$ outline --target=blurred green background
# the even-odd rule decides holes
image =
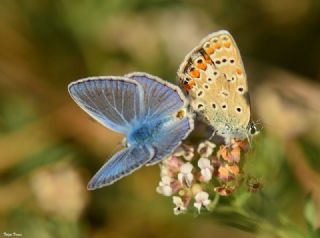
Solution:
[[[90,0],[1,0],[0,7],[0,230],[0,237],[15,232],[31,238],[62,237],[203,237],[319,237],[320,215],[320,49],[320,0],[201,0],[197,1],[141,0],[110,0],[106,1]],[[144,168],[111,186],[92,192],[86,191],[86,183],[111,154],[120,149],[122,136],[102,127],[91,119],[72,101],[67,93],[67,84],[79,78],[97,75],[122,75],[132,71],[143,71],[157,75],[171,82],[176,82],[176,70],[186,54],[206,35],[221,29],[229,30],[236,40],[241,51],[250,84],[252,105],[255,118],[263,123],[263,132],[256,138],[245,170],[262,181],[264,189],[252,194],[242,191],[229,198],[223,198],[216,211],[196,217],[192,215],[174,216],[171,198],[164,197],[156,193],[155,189],[159,181],[159,166]]]

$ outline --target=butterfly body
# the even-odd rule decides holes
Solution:
[[[129,145],[133,145],[143,143],[151,143],[158,137],[162,130],[166,121],[170,120],[170,118],[165,118],[167,119],[160,119],[153,121],[148,122],[148,121],[145,122],[133,128],[132,129],[128,134],[127,142]]]
[[[186,107],[186,100],[179,88],[154,76],[144,73],[133,73],[120,77],[111,76],[99,77],[93,77],[79,80],[70,84],[68,88],[71,96],[79,106],[91,116],[103,125],[111,129],[126,135],[127,147],[117,153],[109,160],[104,165],[95,175],[88,184],[88,189],[91,190],[103,187],[111,184],[138,169],[144,165],[152,165],[158,163],[172,152],[193,129],[193,121],[191,115],[180,113]]]
[[[195,48],[186,56],[177,73],[181,84],[189,98],[192,109],[198,113],[205,121],[215,129],[215,133],[225,138],[228,142],[232,139],[244,139],[248,137],[250,124],[250,106],[247,80],[239,50],[234,40],[228,31],[219,31],[209,35],[201,41],[200,45]]]

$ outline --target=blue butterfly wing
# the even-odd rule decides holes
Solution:
[[[188,114],[184,119],[179,119],[175,116],[177,112],[185,107],[186,100],[180,89],[174,85],[164,81],[157,77],[144,73],[135,72],[125,76],[140,83],[144,90],[145,117],[149,120],[157,120],[163,118],[168,118],[169,121],[164,120],[165,124],[158,136],[151,142],[152,146],[155,150],[155,156],[146,164],[149,165],[156,164],[169,155],[175,150],[182,140],[186,138],[193,129],[193,119]]]
[[[158,77],[145,73],[134,72],[125,76],[140,83],[143,88],[144,92],[144,108],[145,106],[144,117],[147,119],[156,119],[166,117],[175,113],[182,108],[185,104],[185,100],[184,96],[179,88],[174,85],[164,81]]]
[[[193,119],[188,116],[182,119],[176,119],[176,121],[170,123],[164,127],[164,128],[157,137],[152,143],[152,145],[155,151],[155,155],[152,160],[148,161],[147,165],[151,165],[155,164],[159,162],[169,155],[173,153],[173,152],[189,134],[193,129]]]
[[[154,157],[154,150],[152,147],[148,147],[144,145],[136,146],[129,147],[120,151],[114,155],[111,159],[106,162],[94,176],[90,181],[87,186],[88,190],[92,190],[100,188],[111,184],[125,176],[130,174],[138,169],[147,163],[150,159]]]
[[[124,77],[93,77],[76,81],[70,84],[68,87],[69,92],[71,96],[78,105],[96,120],[105,126],[116,131],[127,134],[133,123],[139,119],[143,111],[143,90],[137,82],[128,79]]]

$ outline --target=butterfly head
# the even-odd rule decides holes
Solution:
[[[229,122],[223,123],[219,125],[215,128],[216,132],[216,134],[225,138],[225,142],[226,144],[230,144],[233,139],[237,139],[242,140],[246,139],[250,140],[250,138],[258,134],[260,130],[255,122],[250,121],[246,127],[242,127],[236,126]]]

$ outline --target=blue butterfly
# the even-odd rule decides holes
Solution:
[[[122,133],[126,135],[127,147],[113,155],[94,176],[87,186],[88,190],[92,190],[109,185],[140,168],[144,165],[152,165],[159,162],[174,151],[174,150],[188,135],[193,129],[193,120],[189,114],[180,112],[185,112],[186,100],[179,88],[157,77],[144,73],[139,73],[135,72],[121,77],[113,76],[91,77],[72,82],[68,87],[69,92],[74,101],[85,111],[91,116],[103,125],[115,131]]]

